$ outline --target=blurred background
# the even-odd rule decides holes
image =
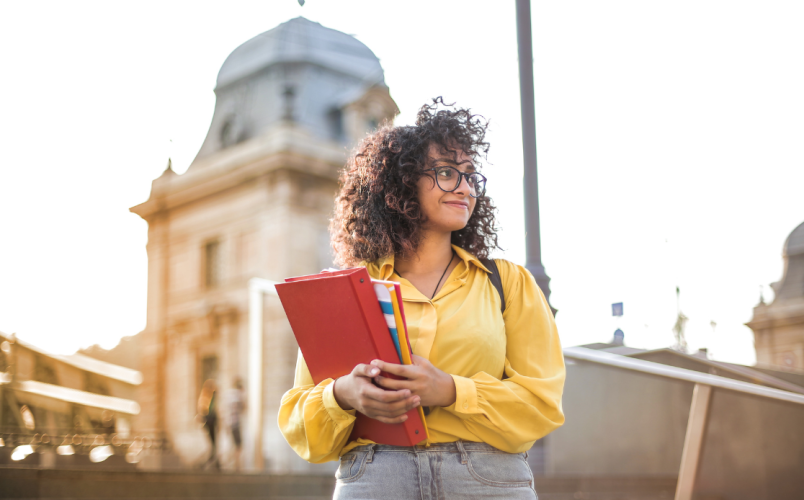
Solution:
[[[280,306],[263,281],[316,272],[331,264],[326,227],[337,177],[349,150],[380,123],[413,124],[418,108],[438,95],[489,118],[488,193],[498,206],[502,248],[494,256],[525,264],[522,138],[515,2],[404,2],[272,0],[216,2],[7,2],[0,4],[0,243],[0,327],[4,380],[0,387],[0,463],[38,468],[106,467],[139,471],[195,469],[321,475],[333,470],[301,463],[284,442],[274,423],[280,396],[292,383],[296,346]],[[568,355],[567,426],[530,453],[536,476],[566,478],[649,478],[645,495],[674,494],[689,432],[694,387],[720,387],[721,379],[692,380],[688,371],[746,383],[726,394],[753,394],[735,403],[707,395],[704,423],[742,411],[757,417],[714,433],[698,468],[711,478],[733,478],[744,470],[723,458],[748,452],[763,464],[752,482],[780,499],[800,484],[786,478],[804,463],[802,401],[748,385],[804,397],[804,131],[803,6],[798,2],[533,2],[532,19],[542,261],[547,271],[560,334]],[[250,320],[255,296],[261,302],[259,332],[264,342],[260,413],[248,413]],[[651,426],[590,451],[590,442],[614,428],[635,429],[647,421]],[[727,491],[715,481],[699,490],[714,498],[740,498],[760,490]],[[639,384],[621,380],[620,357],[650,363],[633,372]],[[567,483],[568,498],[584,498],[603,487]],[[240,451],[228,429],[242,414],[244,450]],[[221,414],[215,441],[210,442],[209,412]],[[605,455],[615,449],[636,460],[613,461]],[[718,449],[746,432],[755,440]],[[614,412],[605,391],[625,399]],[[682,371],[648,375],[657,364]],[[575,419],[571,410],[607,418]],[[256,419],[263,423],[259,443],[254,442]],[[642,413],[642,421],[628,423],[627,415]],[[646,411],[645,393],[657,398]]]

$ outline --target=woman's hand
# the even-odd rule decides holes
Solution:
[[[409,390],[412,395],[420,397],[421,405],[426,406],[437,406],[444,407],[452,405],[456,399],[456,391],[453,378],[448,374],[435,367],[430,361],[417,355],[412,356],[413,365],[402,365],[384,362],[380,360],[373,360],[370,365],[376,367],[385,372],[402,377],[407,380],[397,380],[384,377],[378,375],[373,377],[377,384],[387,389],[397,391]]]
[[[334,382],[333,393],[337,402],[342,409],[347,410],[354,409],[367,416],[378,420],[384,423],[390,423],[394,424],[403,422],[408,419],[405,414],[410,410],[419,406],[421,401],[420,396],[412,395],[409,389],[395,390],[385,390],[372,384],[372,378],[380,374],[380,369],[374,366],[359,363],[350,374],[339,378]]]

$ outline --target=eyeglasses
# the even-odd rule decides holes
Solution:
[[[449,192],[454,192],[460,185],[465,176],[470,189],[470,197],[477,198],[483,196],[485,192],[485,188],[487,179],[481,174],[476,172],[463,173],[456,168],[448,166],[442,166],[428,169],[424,171],[434,171],[437,184],[442,191]]]

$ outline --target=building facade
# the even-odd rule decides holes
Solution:
[[[208,443],[196,417],[196,401],[204,380],[215,380],[219,388],[219,412],[223,419],[219,436],[225,457],[230,437],[226,431],[225,393],[239,377],[248,385],[248,281],[255,277],[278,281],[290,276],[314,273],[331,265],[328,226],[337,187],[337,177],[350,149],[362,136],[399,112],[387,89],[379,59],[356,38],[298,17],[252,39],[231,52],[218,74],[214,115],[207,136],[195,160],[184,174],[176,175],[170,166],[153,183],[149,200],[130,209],[148,222],[148,290],[147,325],[142,338],[141,363],[144,379],[140,392],[141,414],[136,425],[144,431],[165,434],[186,466],[205,460]],[[275,419],[282,394],[292,386],[297,346],[278,299],[269,296],[263,303],[264,469],[273,472],[309,472],[311,466],[297,458],[279,433]]]
[[[81,354],[55,355],[11,335],[0,332],[0,465],[19,465],[46,468],[95,467],[133,467],[146,455],[161,456],[161,444],[149,439],[145,447],[140,437],[132,433],[132,420],[141,411],[136,399],[137,386],[142,382],[141,372],[91,358]]]
[[[773,301],[767,305],[763,299],[754,309],[754,316],[747,325],[754,331],[757,365],[804,371],[804,222],[792,231],[785,242],[783,249],[784,271],[781,280],[771,285],[775,294]]]

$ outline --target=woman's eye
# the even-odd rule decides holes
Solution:
[[[438,175],[442,177],[443,178],[448,179],[452,177],[454,175],[451,169],[444,169],[439,171],[438,170]]]

